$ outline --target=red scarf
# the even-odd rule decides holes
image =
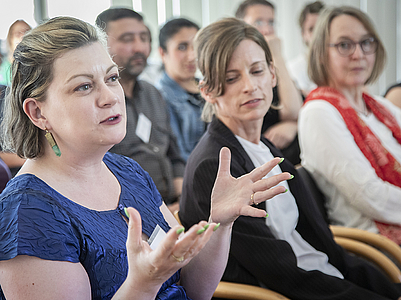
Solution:
[[[368,160],[374,169],[379,178],[401,188],[401,165],[383,146],[380,141],[370,129],[360,118],[345,96],[333,88],[327,87],[319,87],[311,92],[305,101],[306,102],[314,100],[325,100],[335,107],[341,115],[348,129],[352,134],[357,145]],[[401,144],[401,129],[393,115],[381,104],[367,94],[363,93],[363,98],[367,108],[369,108],[379,121],[386,125],[391,131],[395,139]],[[376,221],[376,224],[381,234],[391,239],[398,244],[401,245],[401,226],[398,225],[386,224]]]

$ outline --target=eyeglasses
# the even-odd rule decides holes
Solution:
[[[378,43],[376,39],[374,37],[370,37],[368,38],[363,40],[359,42],[356,42],[349,40],[342,41],[338,43],[334,44],[329,44],[329,47],[336,47],[336,48],[338,52],[341,56],[348,56],[352,55],[355,51],[356,49],[356,45],[359,44],[362,50],[365,55],[370,54],[372,54],[376,52],[378,47]]]

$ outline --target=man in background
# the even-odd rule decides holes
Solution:
[[[282,54],[281,40],[276,36],[274,27],[275,19],[275,10],[274,6],[271,2],[264,0],[246,0],[241,3],[238,8],[235,15],[236,17],[257,28],[264,36],[267,42],[273,57],[273,61],[277,77],[277,87],[273,88],[273,105],[281,109],[271,108],[265,116],[262,131],[263,135],[282,151],[283,155],[295,165],[301,162],[299,156],[300,152],[297,135],[297,120],[299,111],[302,105],[302,96],[300,92],[296,87],[286,67],[286,64]]]
[[[150,84],[137,78],[145,68],[147,59],[151,51],[151,36],[149,30],[143,21],[143,17],[131,9],[123,8],[109,8],[97,16],[96,23],[99,27],[104,29],[108,36],[108,43],[110,55],[121,70],[120,75],[120,81],[126,97],[127,121],[127,132],[123,141],[113,147],[110,151],[130,157],[139,163],[149,174],[152,178],[163,199],[173,213],[178,208],[178,202],[182,187],[182,180],[185,164],[179,153],[176,139],[171,130],[169,116],[166,104],[158,90]]]

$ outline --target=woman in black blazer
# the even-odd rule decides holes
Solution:
[[[334,242],[332,235],[309,192],[291,164],[285,160],[280,165],[275,167],[267,176],[288,172],[295,175],[294,179],[278,184],[288,190],[265,203],[259,203],[260,194],[256,193],[251,196],[254,206],[261,209],[266,209],[270,216],[266,218],[239,217],[234,223],[232,233],[229,259],[223,278],[224,280],[264,286],[276,291],[292,299],[398,299],[401,294],[401,289],[374,268],[361,260],[348,254]],[[208,219],[210,210],[210,197],[217,172],[219,160],[218,154],[222,146],[228,147],[232,152],[231,172],[234,177],[242,176],[264,162],[282,154],[268,141],[260,136],[263,117],[271,105],[273,88],[276,82],[276,77],[271,55],[265,39],[255,28],[236,19],[222,19],[206,27],[200,31],[195,42],[197,49],[199,67],[204,77],[200,84],[202,94],[207,103],[202,114],[206,121],[211,121],[207,131],[201,139],[189,158],[184,176],[184,183],[179,215],[183,225],[187,228],[200,220]]]

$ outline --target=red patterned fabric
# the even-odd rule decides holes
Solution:
[[[340,92],[333,88],[327,87],[319,87],[311,92],[308,96],[305,102],[316,100],[325,100],[335,107],[341,115],[347,127],[353,136],[356,143],[364,155],[369,161],[379,178],[401,188],[401,165],[381,143],[380,141],[358,115],[347,99]],[[386,125],[391,131],[395,139],[401,144],[401,129],[393,115],[381,104],[367,94],[363,93],[363,98],[367,108],[369,108],[379,121]],[[401,245],[401,226],[393,224],[386,224],[376,221],[376,224],[381,234],[391,239],[398,244]]]

